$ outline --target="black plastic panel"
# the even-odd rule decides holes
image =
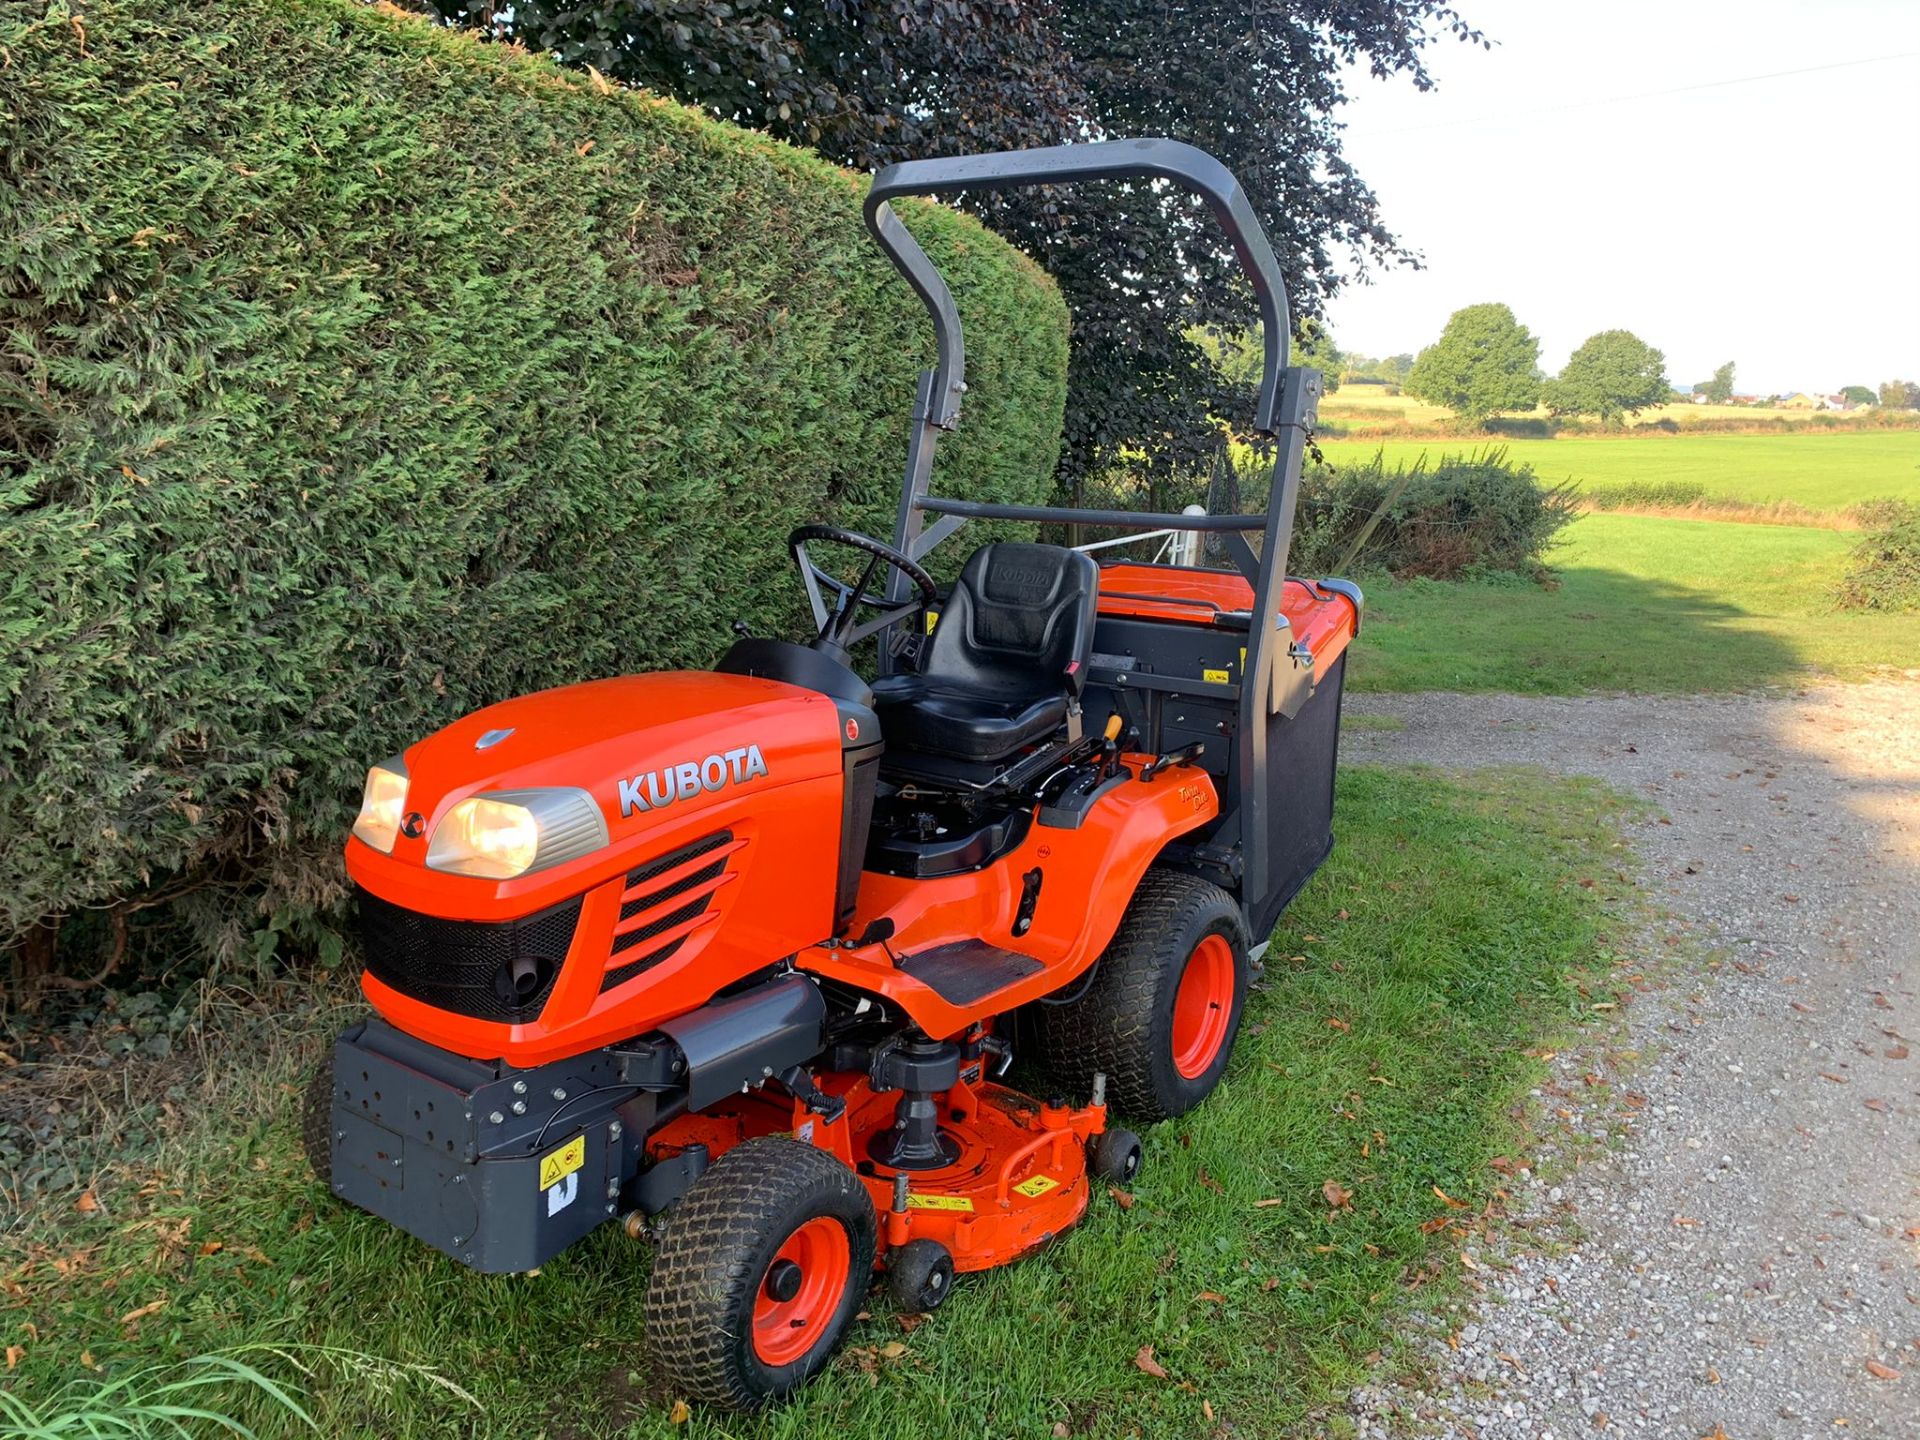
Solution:
[[[435,1007],[475,1018],[519,1024],[539,1016],[570,946],[581,910],[580,898],[510,923],[443,919],[414,912],[362,890],[358,892],[359,918],[369,973],[398,992]],[[504,982],[509,966],[522,957],[540,964],[541,983],[522,999]]]

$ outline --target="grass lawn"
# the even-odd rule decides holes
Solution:
[[[1841,431],[1792,434],[1608,436],[1544,439],[1326,440],[1319,447],[1331,462],[1366,462],[1383,449],[1388,466],[1414,463],[1424,452],[1437,461],[1442,454],[1470,452],[1493,444],[1504,448],[1512,460],[1530,463],[1545,484],[1570,480],[1591,490],[1627,483],[1677,482],[1703,486],[1706,498],[1735,500],[1762,505],[1782,501],[1829,512],[1869,499],[1892,496],[1920,500],[1920,429]]]
[[[1820,675],[1860,679],[1879,667],[1920,668],[1920,616],[1840,612],[1829,599],[1854,536],[1826,529],[1592,513],[1576,520],[1549,559],[1562,583],[1552,592],[1522,581],[1434,583],[1367,580],[1368,613],[1349,678],[1356,687],[1377,690],[1437,689],[1569,693],[1585,690],[1722,691],[1801,682]]]
[[[1498,772],[1461,785],[1428,774],[1357,769],[1340,777],[1339,849],[1281,925],[1232,1070],[1208,1105],[1147,1135],[1147,1164],[1130,1209],[1102,1195],[1081,1230],[1016,1268],[964,1280],[941,1313],[912,1327],[877,1300],[832,1371],[787,1410],[749,1420],[696,1413],[679,1426],[650,1375],[641,1310],[647,1250],[606,1229],[532,1277],[477,1277],[371,1218],[333,1203],[299,1158],[293,1085],[317,1049],[319,1021],[274,1021],[279,1002],[254,1011],[279,1037],[218,1061],[156,1154],[116,1163],[81,1204],[65,1193],[10,1225],[0,1295],[16,1400],[41,1403],[63,1382],[249,1342],[328,1347],[429,1366],[476,1398],[331,1353],[304,1352],[310,1375],[269,1356],[264,1368],[295,1384],[324,1435],[872,1437],[1346,1434],[1341,1402],[1405,1303],[1448,1290],[1461,1247],[1502,1180],[1490,1162],[1525,1145],[1518,1111],[1543,1068],[1532,1056],[1613,994],[1609,933],[1627,899],[1616,824],[1624,801],[1596,784]],[[256,1403],[246,1417],[279,1434],[287,1422]],[[1148,1344],[1168,1378],[1153,1378],[1134,1363]]]

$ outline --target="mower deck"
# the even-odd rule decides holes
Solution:
[[[938,1097],[941,1136],[954,1150],[951,1164],[907,1170],[872,1159],[876,1142],[894,1129],[898,1095],[874,1092],[864,1074],[826,1077],[819,1088],[847,1105],[840,1117],[828,1121],[800,1102],[783,1103],[762,1091],[749,1092],[701,1113],[682,1116],[657,1132],[646,1147],[654,1164],[682,1162],[692,1147],[704,1147],[703,1166],[745,1141],[766,1136],[790,1136],[827,1151],[859,1174],[881,1219],[879,1255],[918,1239],[937,1240],[951,1252],[956,1272],[973,1272],[1004,1264],[1063,1233],[1080,1219],[1088,1203],[1086,1142],[1105,1131],[1105,1105],[1071,1107],[1041,1103],[1019,1092],[978,1078],[977,1061],[972,1073]]]

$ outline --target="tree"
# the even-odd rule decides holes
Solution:
[[[1593,335],[1574,351],[1558,377],[1542,386],[1542,400],[1555,415],[1588,414],[1612,422],[1646,407],[1665,403],[1672,388],[1665,374],[1664,354],[1625,330],[1609,330]],[[1731,381],[1731,365],[1723,368]]]
[[[1529,409],[1537,403],[1540,389],[1539,343],[1503,303],[1483,303],[1454,312],[1438,340],[1420,352],[1407,375],[1404,388],[1409,395],[1452,410],[1465,419],[1482,420],[1498,412]]]
[[[1445,0],[1325,0],[1312,6],[1271,7],[1252,24],[1245,4],[1199,3],[1172,8],[1139,0],[871,0],[513,0],[425,0],[444,16],[817,149],[848,167],[871,169],[897,160],[1110,137],[1175,134],[1215,154],[1238,175],[1272,239],[1292,294],[1296,322],[1312,319],[1355,270],[1410,258],[1382,222],[1374,195],[1343,155],[1338,113],[1355,66],[1430,86],[1422,51],[1442,35],[1480,42]],[[1225,380],[1190,330],[1244,328],[1250,307],[1233,258],[1201,206],[1159,185],[1098,185],[1048,191],[981,193],[957,199],[1039,260],[1057,279],[1074,313],[1075,335],[1062,471],[1072,478],[1126,453],[1157,475],[1200,462],[1218,442],[1214,416],[1244,417],[1251,398]]]
[[[1716,369],[1711,380],[1695,387],[1696,393],[1703,394],[1710,403],[1724,405],[1730,402],[1734,392],[1735,376],[1735,362],[1729,361]]]
[[[1872,405],[1877,403],[1877,395],[1874,390],[1863,385],[1854,384],[1843,387],[1839,393],[1851,405]]]
[[[1897,379],[1883,383],[1879,388],[1878,395],[1879,404],[1886,409],[1920,409],[1920,385]]]
[[[1218,332],[1202,326],[1190,327],[1187,337],[1203,351],[1228,385],[1250,393],[1257,386],[1264,363],[1263,341],[1258,329]],[[1332,394],[1340,387],[1342,356],[1324,325],[1317,321],[1305,321],[1290,351],[1290,363],[1319,369],[1323,378],[1323,393]]]

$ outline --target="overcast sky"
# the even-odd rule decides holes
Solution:
[[[1353,79],[1346,152],[1377,193],[1387,225],[1424,260],[1425,269],[1376,272],[1370,285],[1351,285],[1329,308],[1340,347],[1375,356],[1417,350],[1436,337],[1451,311],[1479,301],[1505,301],[1543,343],[1542,365],[1551,373],[1588,334],[1625,327],[1666,352],[1669,377],[1683,388],[1734,358],[1739,390],[1764,394],[1920,377],[1920,0],[1589,0],[1455,0],[1465,17],[1497,43],[1491,51],[1440,41],[1428,53],[1439,88],[1421,95],[1408,82]]]

